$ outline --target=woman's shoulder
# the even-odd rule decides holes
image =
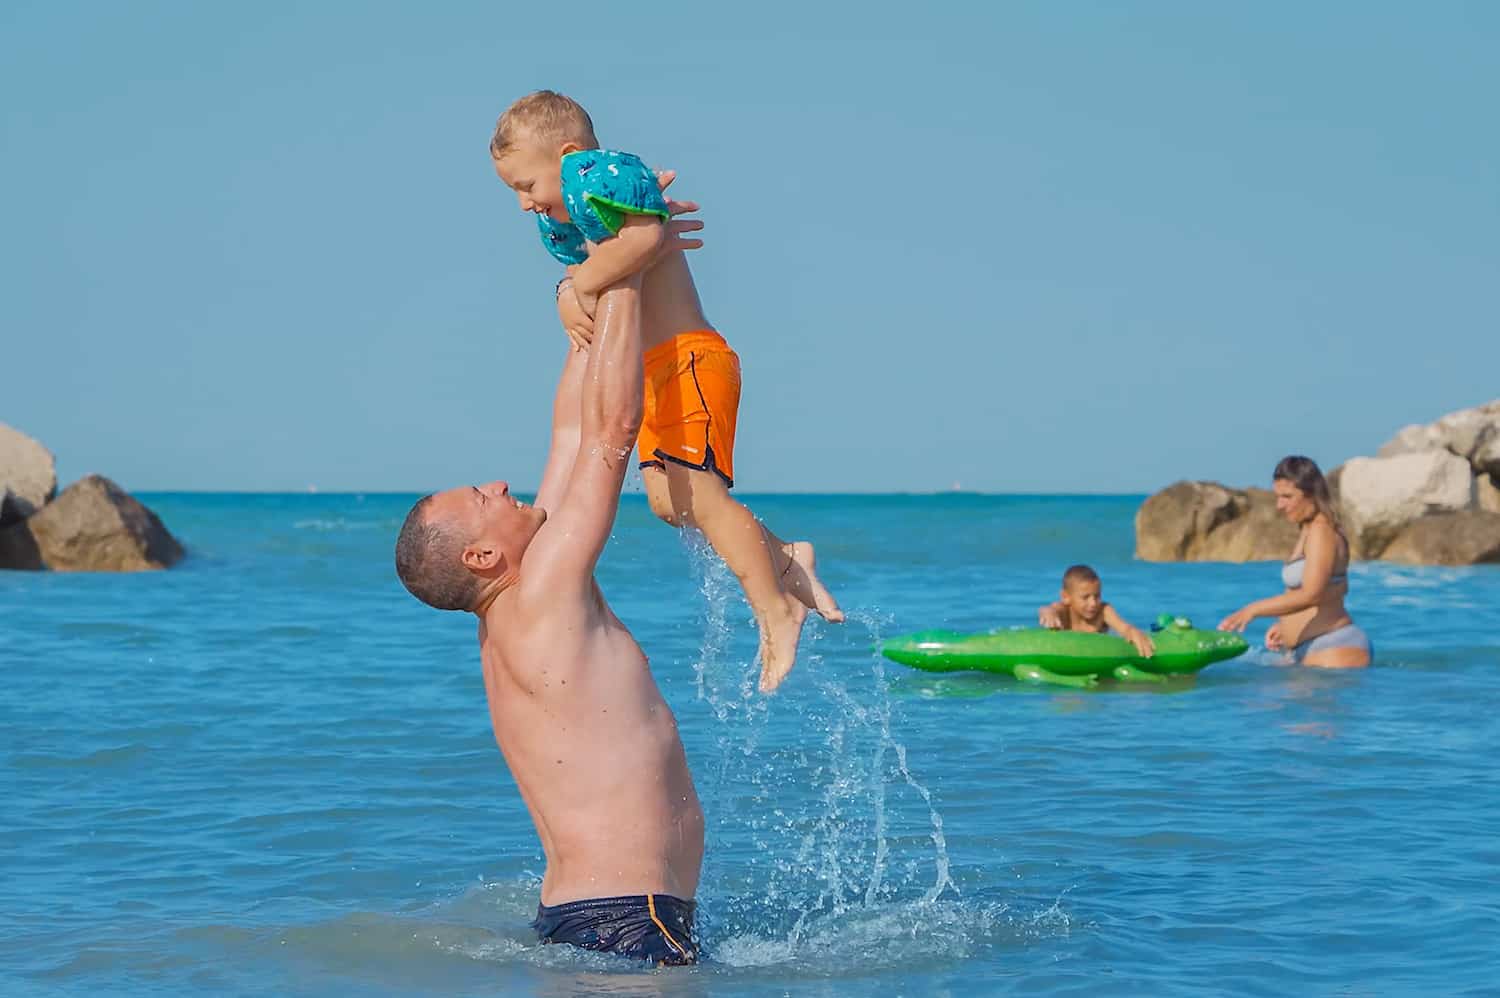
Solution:
[[[1319,512],[1312,520],[1303,527],[1302,540],[1311,540],[1315,537],[1321,541],[1332,540],[1336,541],[1341,539],[1343,535],[1340,529],[1326,513]]]
[[[1340,526],[1326,514],[1320,512],[1312,521],[1303,528],[1304,532],[1298,546],[1305,551],[1313,543],[1332,551],[1335,562],[1342,560],[1347,561],[1349,548],[1347,540]]]

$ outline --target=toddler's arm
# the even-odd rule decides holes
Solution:
[[[664,220],[654,215],[628,215],[615,237],[589,247],[588,257],[573,273],[573,290],[586,309],[602,290],[644,270],[654,261],[667,242],[669,234]]]

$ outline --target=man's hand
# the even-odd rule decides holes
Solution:
[[[1061,616],[1055,604],[1049,604],[1041,607],[1038,612],[1038,622],[1041,627],[1052,630],[1060,630],[1063,626]]]
[[[678,201],[671,198],[666,192],[677,176],[675,170],[660,170],[655,173],[672,219],[666,223],[668,229],[668,236],[656,258],[658,261],[668,253],[700,248],[704,245],[701,239],[684,237],[686,233],[701,231],[704,225],[700,220],[686,219],[678,219],[680,215],[696,213],[700,208],[698,203],[691,201]]]
[[[697,249],[703,247],[703,239],[688,237],[686,233],[702,231],[704,225],[701,220],[678,218],[674,217],[665,223],[667,230],[667,237],[664,241],[653,262],[658,261],[670,253]],[[697,210],[696,203],[673,203],[684,212]]]
[[[699,206],[695,203],[674,201],[667,191],[677,177],[676,171],[669,169],[655,170],[655,175],[659,186],[670,212],[674,216],[686,212],[696,211]]]
[[[575,349],[586,351],[591,344],[594,334],[594,323],[591,314],[584,310],[574,290],[573,283],[569,280],[562,285],[557,301],[558,315],[563,327]]]
[[[569,289],[573,294],[574,300],[591,326],[597,309],[598,299],[598,294],[589,294],[578,291],[570,285]],[[593,337],[590,336],[590,343]]]

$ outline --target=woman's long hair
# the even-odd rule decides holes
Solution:
[[[1298,455],[1284,457],[1278,464],[1273,473],[1273,480],[1286,480],[1312,501],[1319,512],[1326,516],[1340,536],[1344,537],[1344,531],[1333,501],[1329,485],[1317,463],[1310,458]]]

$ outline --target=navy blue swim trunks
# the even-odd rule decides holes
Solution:
[[[539,905],[536,919],[532,924],[543,944],[567,944],[590,950],[616,954],[662,966],[694,965],[698,958],[698,946],[692,935],[695,903],[664,894],[647,894],[575,901],[553,906]]]

